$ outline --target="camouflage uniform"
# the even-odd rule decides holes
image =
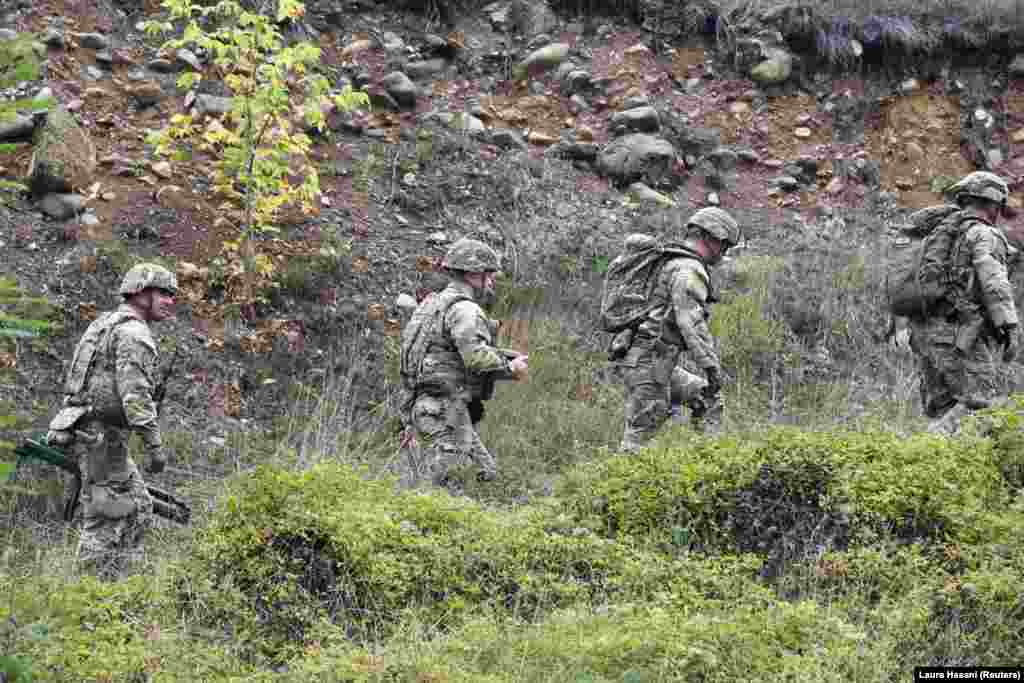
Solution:
[[[959,419],[970,411],[990,406],[1000,392],[997,359],[1001,354],[1003,340],[999,330],[1019,325],[1013,290],[1008,279],[1007,264],[1015,255],[1004,234],[970,209],[964,209],[960,220],[967,220],[966,231],[954,248],[952,264],[952,294],[927,317],[917,317],[909,319],[911,347],[917,356],[923,412],[933,420],[930,431],[949,433],[957,430]],[[970,174],[963,183],[980,174]]]
[[[497,324],[489,318],[477,302],[475,289],[463,281],[453,281],[444,290],[429,297],[419,306],[403,333],[403,373],[406,377],[405,421],[412,438],[407,451],[415,477],[458,491],[458,484],[449,477],[452,468],[474,464],[478,467],[482,478],[493,478],[497,469],[495,461],[480,439],[476,426],[482,416],[483,402],[491,398],[494,380],[512,379],[509,359],[493,345]],[[489,247],[473,240],[461,240],[451,247],[445,267],[472,272],[473,264],[450,258],[468,245],[494,254],[493,269],[497,270],[497,257]],[[411,346],[422,345],[422,356],[415,358]]]
[[[625,383],[624,432],[620,450],[631,451],[639,448],[653,436],[670,415],[671,393],[681,398],[693,391],[693,383],[676,369],[681,351],[687,350],[698,367],[706,372],[720,373],[720,362],[707,322],[710,315],[709,305],[716,299],[707,266],[697,258],[673,257],[661,267],[651,296],[658,303],[636,329],[631,346],[622,362]],[[703,209],[690,218],[689,225],[703,229],[726,242],[734,244],[738,241],[739,231],[735,221],[723,211],[716,209]],[[716,429],[721,410],[716,396],[710,416],[710,426]]]
[[[143,537],[151,522],[153,503],[137,467],[127,452],[126,443],[131,430],[140,435],[147,454],[152,458],[162,459],[162,442],[156,407],[152,398],[158,351],[148,325],[127,303],[103,314],[90,324],[76,347],[65,385],[64,407],[50,423],[48,443],[68,448],[79,457],[84,457],[83,522],[78,552],[80,562],[103,575],[117,574],[124,560],[137,554]],[[138,266],[125,277],[121,294],[131,294],[140,283]],[[160,268],[158,286],[173,290],[177,288],[173,274]]]

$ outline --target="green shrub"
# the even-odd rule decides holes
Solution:
[[[907,438],[888,431],[849,431],[805,432],[790,428],[774,428],[750,435],[710,439],[672,431],[651,448],[626,456],[617,456],[579,468],[568,480],[564,488],[566,510],[606,537],[644,539],[666,545],[674,528],[688,529],[696,547],[726,550],[763,551],[799,540],[787,536],[818,531],[822,538],[801,540],[844,544],[852,540],[848,530],[853,523],[862,531],[911,539],[937,540],[948,536],[966,541],[995,540],[1006,532],[990,514],[1008,502],[1008,492],[991,439],[968,435],[952,440],[920,434]]]
[[[531,618],[558,607],[602,602],[620,593],[637,594],[671,575],[663,563],[573,527],[569,520],[535,509],[496,515],[465,499],[453,499],[443,494],[396,493],[389,482],[365,480],[347,466],[327,462],[297,474],[263,467],[235,483],[227,501],[198,536],[195,553],[180,587],[186,607],[205,623],[230,625],[239,638],[259,643],[263,653],[276,658],[295,651],[318,625],[337,624],[350,634],[375,639],[386,636],[399,620],[414,617],[444,630],[483,610]]]
[[[40,60],[33,47],[34,35],[25,33],[12,40],[0,41],[0,88],[6,88],[16,85],[20,82],[37,80],[40,75]]]

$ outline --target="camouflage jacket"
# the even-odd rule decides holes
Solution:
[[[129,428],[139,433],[147,450],[160,449],[162,442],[156,407],[153,399],[154,379],[158,357],[157,347],[147,324],[125,303],[117,309],[103,314],[91,323],[77,344],[65,384],[64,407],[51,423],[50,430],[68,430],[84,415],[112,426]]]
[[[710,316],[710,305],[715,299],[710,276],[706,267],[697,259],[681,257],[670,260],[661,269],[651,297],[659,303],[639,326],[637,335],[641,338],[659,338],[664,342],[689,351],[694,361],[701,369],[720,368],[719,358],[707,322]]]
[[[468,400],[487,397],[485,387],[488,381],[511,378],[508,359],[493,345],[497,326],[474,300],[472,287],[462,282],[452,282],[441,292],[435,295],[437,301],[427,300],[421,306],[442,304],[443,318],[439,326],[430,326],[424,357],[415,370],[415,392],[453,396]],[[455,300],[449,305],[443,304]]]
[[[995,329],[1008,324],[1018,324],[1018,316],[1015,305],[1013,289],[1009,281],[1008,263],[1016,257],[1016,250],[1009,243],[1003,232],[997,228],[979,220],[969,227],[955,249],[953,264],[954,300],[966,301],[959,306],[966,306],[971,313],[976,312],[983,314]]]
[[[1020,324],[1008,271],[1010,264],[1016,260],[1017,252],[1001,230],[983,221],[980,217],[973,220],[962,237],[954,246],[951,273],[952,283],[951,302],[938,307],[937,314],[926,319],[910,319],[914,338],[935,343],[956,344],[966,351],[978,340],[986,342],[992,339],[996,329],[1008,324]]]

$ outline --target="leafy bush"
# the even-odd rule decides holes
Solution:
[[[445,631],[473,614],[492,611],[528,619],[568,605],[600,603],[620,593],[635,595],[672,577],[664,562],[577,529],[567,520],[537,509],[498,515],[470,502],[440,494],[396,493],[387,481],[366,481],[348,467],[328,462],[298,474],[263,467],[235,484],[223,507],[198,536],[195,553],[180,583],[186,609],[208,624],[229,625],[239,639],[258,644],[263,653],[275,658],[296,651],[318,626],[333,622],[353,636],[376,639],[389,635],[399,620],[414,618]]]

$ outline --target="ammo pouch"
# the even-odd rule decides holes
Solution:
[[[609,345],[608,354],[609,360],[613,362],[620,361],[625,357],[632,345],[634,334],[633,329],[628,328],[621,331],[614,336]]]

